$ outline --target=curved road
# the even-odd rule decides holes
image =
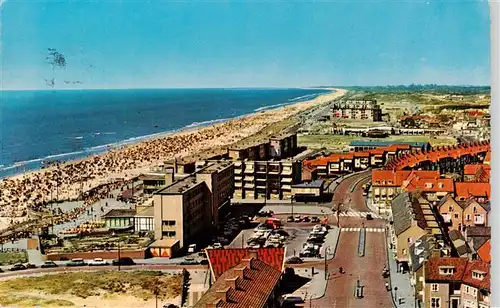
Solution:
[[[387,261],[385,245],[385,232],[366,232],[365,257],[358,257],[358,250],[359,232],[347,232],[341,231],[335,257],[328,264],[329,280],[325,296],[319,299],[310,301],[305,305],[311,308],[321,307],[346,308],[369,308],[374,307],[387,308],[393,305],[390,294],[385,288],[385,281],[382,276],[382,271]],[[333,200],[334,208],[339,203],[345,202],[348,207],[340,210],[368,212],[362,192],[361,186],[370,180],[365,172],[348,178],[339,184],[335,192]],[[358,217],[340,217],[340,227],[360,227],[364,225],[371,228],[385,228],[385,221],[381,219],[368,220]],[[354,296],[358,278],[363,286],[363,298],[358,299]],[[339,273],[339,267],[343,268],[346,273]]]

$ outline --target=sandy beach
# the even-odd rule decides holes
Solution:
[[[56,199],[63,200],[74,199],[86,192],[100,185],[114,182],[118,179],[128,180],[133,177],[146,172],[151,168],[175,157],[180,158],[201,152],[214,147],[226,146],[257,133],[269,124],[278,122],[310,108],[338,98],[344,95],[346,91],[342,89],[331,89],[336,91],[316,97],[309,101],[301,102],[275,109],[267,110],[237,118],[229,121],[199,128],[184,130],[178,133],[161,135],[153,139],[115,149],[100,155],[96,155],[44,169],[14,176],[2,180],[0,184],[0,230],[5,228],[9,225],[27,219],[29,211],[43,211],[48,203]]]

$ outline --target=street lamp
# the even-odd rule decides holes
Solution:
[[[327,280],[328,273],[326,272],[328,271],[327,256],[329,252],[330,248],[330,246],[328,246],[328,248],[327,246],[325,250],[324,263],[324,270],[325,280]]]
[[[396,287],[398,286],[394,287],[394,293],[395,291],[394,295],[394,299],[397,303],[398,296],[397,298],[397,293],[398,287]]]

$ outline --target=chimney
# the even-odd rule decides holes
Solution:
[[[246,267],[247,266],[239,266],[241,267],[236,267],[234,270],[235,274],[241,279],[245,279],[245,275],[244,274]]]
[[[228,293],[230,289],[230,287],[225,287],[227,288],[217,290],[216,292],[217,300],[225,302],[229,301],[228,300]]]
[[[254,261],[255,259],[254,257],[251,257],[247,258],[241,259],[241,263],[250,269],[255,269],[252,266],[253,259]]]
[[[230,287],[235,290],[237,290],[237,282],[239,278],[239,276],[238,276],[231,278],[227,278],[225,279],[226,285],[226,286]]]
[[[222,304],[222,300],[218,299],[212,302],[213,303],[208,303],[206,304],[206,308],[217,308],[219,304],[220,305]]]

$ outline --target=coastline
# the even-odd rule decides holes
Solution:
[[[152,167],[175,157],[180,158],[218,147],[227,146],[245,138],[256,134],[268,125],[282,121],[300,112],[343,96],[348,91],[341,89],[333,88],[323,89],[334,91],[321,94],[310,100],[290,104],[276,108],[250,113],[220,122],[203,126],[187,127],[178,131],[161,133],[145,140],[140,140],[136,143],[123,145],[100,154],[93,154],[79,159],[67,161],[59,165],[27,172],[4,178],[0,184],[0,188],[6,192],[0,201],[0,217],[19,217],[19,211],[30,209],[31,205],[41,202],[50,202],[50,195],[55,187],[54,182],[61,183],[56,187],[61,200],[75,198],[81,193],[101,184],[109,182],[114,179],[129,179],[147,171]],[[29,189],[22,186],[29,182],[33,187]],[[85,168],[81,175],[78,168]],[[66,174],[69,168],[71,174]],[[19,197],[24,194],[29,197]],[[14,193],[19,194],[17,199]],[[47,183],[37,183],[41,181]]]

